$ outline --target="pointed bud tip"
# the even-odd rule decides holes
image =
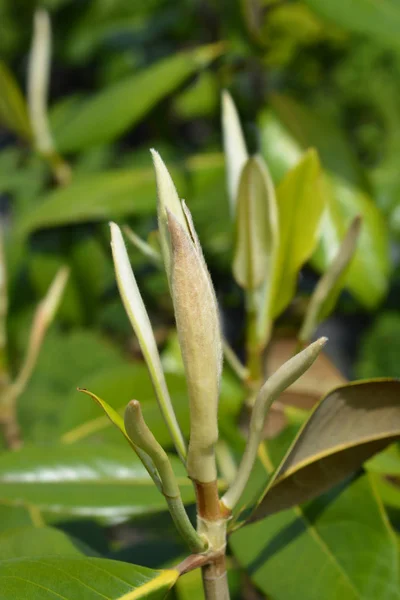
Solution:
[[[137,400],[134,399],[128,402],[127,408],[130,407],[136,410],[139,408],[140,408],[140,402]]]
[[[324,337],[320,337],[317,341],[317,343],[321,348],[325,346],[328,341],[328,337],[322,336]]]

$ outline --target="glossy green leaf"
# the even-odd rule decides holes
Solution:
[[[132,127],[162,99],[170,93],[194,73],[221,54],[223,47],[219,44],[202,47],[163,59],[140,72],[129,76],[81,103],[76,109],[67,124],[60,129],[54,131],[56,145],[60,152],[72,152],[95,145],[111,141]]]
[[[264,113],[260,122],[263,152],[275,181],[280,181],[286,172],[296,164],[303,150],[315,145],[319,153],[325,172],[323,180],[323,193],[326,199],[326,211],[322,221],[320,244],[311,262],[322,272],[327,269],[338,249],[345,232],[356,215],[362,215],[363,223],[357,251],[345,279],[345,285],[364,306],[373,308],[382,298],[387,290],[389,267],[388,234],[382,215],[368,194],[367,185],[357,162],[341,133],[331,123],[321,119],[315,114],[292,100],[279,96],[279,102],[275,100],[274,107],[275,111]]]
[[[240,564],[244,567],[254,583],[268,596],[277,600],[297,600],[302,597],[311,600],[377,600],[398,600],[400,593],[398,565],[398,548],[396,536],[391,529],[374,486],[368,475],[359,478],[347,487],[333,490],[304,507],[295,507],[272,516],[262,521],[243,528],[231,536],[230,545]]]
[[[321,218],[325,207],[325,198],[323,194],[320,164],[316,152],[310,149],[293,169],[289,171],[277,189],[277,199],[279,219],[279,242],[276,267],[274,278],[270,312],[274,318],[285,309],[292,299],[295,293],[298,273],[303,264],[309,259],[315,249],[319,238]]]
[[[178,571],[174,570],[155,571],[145,568],[121,562],[97,558],[57,557],[50,556],[37,559],[24,558],[0,562],[0,586],[2,600],[14,600],[18,598],[28,598],[32,600],[52,600],[58,597],[67,600],[94,600],[104,596],[110,600],[138,600],[144,598],[155,600],[162,600],[175,582],[179,575]]]
[[[118,446],[106,445],[56,445],[27,447],[17,452],[0,455],[0,502],[16,505],[27,502],[48,514],[81,517],[92,516],[110,520],[125,519],[133,515],[157,513],[166,509],[166,504],[144,467],[133,451],[122,443]],[[171,457],[172,464],[179,479],[183,500],[188,503],[194,500],[193,487],[178,459]]]
[[[274,262],[278,241],[278,220],[276,200],[273,184],[263,160],[261,157],[251,157],[244,165],[239,181],[238,193],[235,216],[236,228],[236,240],[233,264],[233,273],[238,284],[246,289],[255,290],[266,280],[270,280],[274,267]]]
[[[350,384],[339,388],[328,394],[318,405],[299,433],[296,439],[270,481],[262,501],[252,515],[252,520],[258,520],[311,499],[338,483],[355,471],[369,458],[400,437],[400,382],[395,380],[377,380]]]
[[[19,135],[25,139],[29,140],[31,136],[31,131],[29,119],[24,99],[20,89],[12,74],[4,63],[0,61],[0,122],[13,132]]]
[[[369,1],[371,0],[354,0],[350,2],[343,0],[328,1],[324,0],[305,0],[307,4],[320,15],[328,20],[353,32],[371,36],[380,42],[390,46],[399,47],[400,43],[398,33],[400,26],[400,7],[397,0]]]
[[[65,556],[80,556],[83,554],[74,541],[63,532],[51,527],[25,527],[7,531],[0,536],[0,563],[3,561],[25,557],[34,558],[32,557],[64,555]]]

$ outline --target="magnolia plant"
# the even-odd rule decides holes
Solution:
[[[168,456],[146,424],[139,399],[129,401],[123,419],[108,404],[87,390],[83,390],[94,398],[122,433],[143,464],[165,501],[177,529],[191,554],[173,570],[153,583],[161,598],[166,589],[182,574],[201,567],[204,593],[207,600],[229,599],[229,592],[225,557],[228,534],[250,523],[309,499],[343,479],[368,457],[386,445],[398,435],[399,417],[387,414],[378,431],[373,417],[386,401],[392,405],[397,384],[377,382],[380,398],[369,388],[360,393],[363,384],[343,388],[325,398],[289,447],[281,448],[281,459],[276,468],[263,441],[266,416],[274,400],[309,369],[328,340],[321,338],[300,350],[255,390],[245,446],[229,482],[221,476],[217,467],[216,452],[219,438],[218,411],[223,351],[223,345],[216,297],[190,211],[180,199],[166,167],[157,152],[152,151],[157,183],[159,229],[162,257],[173,302],[176,324],[186,377],[190,411],[190,433],[188,442],[184,439],[168,390],[152,328],[130,264],[120,228],[111,223],[112,252],[120,295],[138,340],[150,374],[159,405],[175,448],[195,489],[197,514],[195,525],[189,518],[182,500],[177,479]],[[247,161],[240,181],[246,181],[250,171],[255,178],[250,185],[251,193],[268,181],[261,162],[258,158]],[[245,281],[259,281],[251,264],[238,257],[235,269]],[[354,447],[358,450],[345,460],[338,460],[338,456]],[[334,272],[342,271],[343,259],[336,258]],[[266,211],[264,217],[270,229],[276,216],[270,217]],[[147,597],[144,589],[131,598]],[[320,315],[320,302],[311,311]],[[318,292],[317,299],[325,300],[326,293]],[[253,334],[258,335],[258,327],[252,322]],[[263,477],[258,470],[261,463],[264,470]],[[344,418],[347,422],[346,428],[340,428]],[[346,406],[350,396],[356,401]],[[263,297],[272,295],[264,291]]]

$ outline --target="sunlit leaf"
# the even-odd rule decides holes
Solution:
[[[276,317],[284,310],[291,300],[295,292],[298,273],[303,264],[309,259],[316,247],[320,232],[320,222],[325,206],[325,199],[323,194],[320,164],[316,152],[310,149],[301,160],[285,177],[277,188],[277,199],[279,219],[279,242],[277,262],[273,285],[273,292],[270,309],[272,316]]]
[[[0,577],[1,593],[4,600],[11,600],[17,598],[28,598],[32,600],[52,600],[56,597],[60,597],[66,600],[94,600],[100,597],[106,597],[110,600],[138,600],[142,598],[147,598],[153,600],[162,600],[175,582],[179,575],[178,571],[174,570],[154,571],[147,568],[120,562],[97,558],[80,558],[67,556],[59,557],[50,556],[37,559],[24,558],[0,562]]]

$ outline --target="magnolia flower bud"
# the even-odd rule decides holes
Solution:
[[[172,267],[171,274],[172,290],[177,328],[186,374],[190,403],[190,419],[191,423],[190,438],[187,459],[187,468],[189,476],[194,480],[204,483],[214,481],[216,477],[214,447],[218,439],[218,426],[217,421],[219,386],[222,364],[221,338],[217,304],[212,284],[188,209],[184,205],[184,211],[187,221],[187,226],[185,230],[172,213],[168,211],[168,222],[172,251]]]
[[[168,170],[158,152],[153,149],[151,150],[156,176],[158,202],[157,206],[161,248],[169,285],[171,277],[171,252],[167,218],[167,211],[171,212],[182,226],[186,229],[186,221],[177,191]]]

